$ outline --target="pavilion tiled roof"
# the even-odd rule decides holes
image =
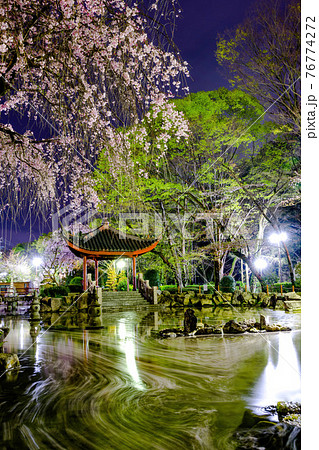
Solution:
[[[98,228],[87,233],[83,234],[82,233],[74,235],[69,234],[64,236],[68,244],[71,251],[78,256],[86,256],[100,259],[119,256],[136,256],[147,252],[153,249],[157,245],[158,241],[151,239],[143,239],[133,235],[129,235],[113,228],[106,223]]]

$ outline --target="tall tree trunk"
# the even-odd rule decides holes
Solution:
[[[213,262],[214,272],[214,278],[215,288],[217,289],[220,283],[220,274],[221,268],[220,259],[218,254],[216,254],[215,253]]]
[[[283,246],[285,251],[288,263],[288,265],[290,273],[290,277],[292,285],[295,286],[295,274],[288,249],[285,243],[286,242],[283,242]]]
[[[233,276],[234,271],[238,257],[234,257],[232,263],[231,269],[229,273],[229,276]]]
[[[249,275],[249,269],[247,264],[245,262],[245,268],[246,282],[248,292],[250,290]]]

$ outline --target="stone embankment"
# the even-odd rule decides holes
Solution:
[[[96,291],[92,292],[93,293],[88,292],[80,294],[69,294],[63,298],[44,297],[40,299],[40,313],[42,321],[44,327],[49,327],[73,329],[79,328],[83,329],[98,328],[102,328],[101,317],[101,302],[99,299]]]
[[[241,307],[255,307],[281,309],[291,312],[300,310],[301,306],[301,296],[293,292],[287,293],[282,296],[277,294],[255,293],[236,291],[233,293],[222,293],[217,291],[213,294],[209,294],[192,292],[173,294],[168,291],[163,291],[158,298],[158,304],[168,306],[172,308],[191,307],[195,307],[199,308],[223,306],[224,307],[230,306]]]
[[[260,315],[260,320],[259,322],[254,319],[239,321],[231,320],[222,325],[212,326],[205,324],[198,324],[197,321],[194,310],[188,308],[184,314],[184,328],[178,328],[164,329],[153,333],[153,337],[164,338],[168,338],[186,336],[203,336],[235,334],[272,332],[287,331],[291,331],[291,328],[278,324],[268,324],[264,315]]]

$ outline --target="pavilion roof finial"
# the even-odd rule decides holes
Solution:
[[[109,228],[109,222],[107,217],[104,217],[102,220],[102,225],[100,226],[100,230],[110,229]]]

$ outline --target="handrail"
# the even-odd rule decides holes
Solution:
[[[153,304],[157,304],[157,290],[158,288],[156,286],[152,287],[149,284],[149,280],[144,280],[143,275],[142,273],[138,273],[137,286],[140,293],[149,303]]]

